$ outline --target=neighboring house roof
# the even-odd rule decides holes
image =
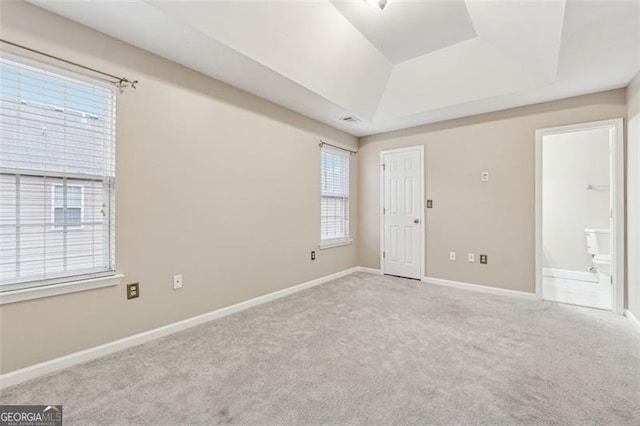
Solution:
[[[108,176],[113,172],[105,169],[109,166],[104,160],[106,155],[114,155],[104,151],[111,149],[114,129],[103,118],[97,114],[21,99],[3,97],[0,101],[0,150],[1,154],[0,165],[3,169],[37,170],[66,173]]]

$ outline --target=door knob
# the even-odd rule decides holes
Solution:
[[[415,223],[413,224],[417,224],[420,223],[420,220],[416,218],[416,220],[415,218],[413,222]]]

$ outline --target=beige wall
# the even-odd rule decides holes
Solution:
[[[357,262],[357,244],[320,251],[316,261],[311,263],[309,254],[319,243],[319,138],[356,148],[358,139],[251,95],[25,3],[2,3],[2,38],[116,74],[141,80],[137,90],[126,90],[118,99],[116,213],[117,233],[116,256],[117,270],[126,275],[126,282],[140,282],[140,299],[126,301],[124,285],[1,306],[1,372],[6,372],[167,324],[355,266]],[[356,184],[357,166],[355,159],[352,166],[352,235],[356,237],[358,210]],[[184,289],[172,291],[172,274],[183,273]]]
[[[610,189],[602,187],[610,184],[610,128],[547,135],[543,139],[542,181],[543,193],[542,199],[543,241],[543,267],[548,268],[587,272],[588,268],[593,266],[591,255],[588,255],[585,234],[585,228],[610,228]],[[585,189],[586,184],[594,185],[594,189],[590,190]],[[594,274],[593,279],[598,279]]]
[[[625,90],[611,91],[429,125],[362,138],[359,155],[360,180],[360,266],[379,268],[379,240],[380,236],[379,207],[379,154],[381,150],[417,145],[425,145],[426,169],[426,198],[433,199],[434,208],[426,210],[426,276],[534,293],[534,150],[536,129],[626,116]],[[488,254],[488,265],[466,263],[466,252]],[[458,259],[455,263],[448,260],[448,251],[458,251]],[[480,181],[482,171],[490,171],[490,181],[486,183]]]
[[[627,286],[628,308],[636,318],[640,318],[640,73],[638,73],[627,89],[627,174],[627,230],[627,260]]]

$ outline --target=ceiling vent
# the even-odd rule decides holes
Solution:
[[[345,117],[341,117],[340,120],[348,123],[357,124],[361,122],[362,122],[362,120],[354,116],[343,116]]]

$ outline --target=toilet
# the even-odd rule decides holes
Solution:
[[[610,229],[585,229],[587,248],[588,253],[592,256],[592,261],[599,275],[599,282],[602,284],[611,284],[611,270]]]

